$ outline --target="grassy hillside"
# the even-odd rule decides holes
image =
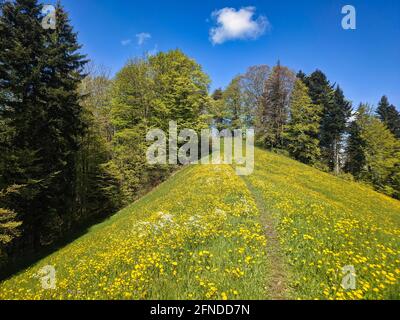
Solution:
[[[290,294],[293,298],[312,299],[400,299],[400,202],[375,192],[367,187],[340,179],[281,156],[257,150],[256,157],[256,168],[254,174],[245,179],[264,210],[272,216],[279,239],[279,250],[283,252],[288,267],[287,284]],[[356,290],[344,290],[341,285],[343,278],[342,269],[347,266],[354,266],[356,276]]]
[[[184,169],[156,190],[138,202],[127,208],[108,221],[93,228],[86,235],[25,271],[0,285],[0,299],[195,299],[265,299],[265,276],[266,272],[265,253],[266,242],[261,226],[258,222],[258,211],[252,198],[244,183],[229,166],[192,166]],[[43,290],[39,279],[34,277],[40,269],[48,265],[54,266],[56,270],[57,290]]]
[[[86,235],[19,274],[0,284],[0,299],[267,299],[276,298],[329,299],[359,299],[400,298],[400,202],[381,195],[363,186],[336,178],[281,156],[256,149],[256,169],[253,175],[239,178],[230,166],[188,166],[150,194],[105,222],[92,228]],[[40,281],[35,275],[47,264],[56,268],[57,289],[43,290]],[[353,266],[356,274],[356,290],[346,290],[341,288],[344,266]]]

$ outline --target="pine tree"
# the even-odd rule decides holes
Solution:
[[[397,138],[400,139],[400,112],[398,111],[397,110],[395,106],[389,104],[389,102],[387,96],[383,96],[380,101],[377,109],[377,113],[380,119]]]
[[[257,140],[266,147],[271,148],[284,148],[284,139],[283,135],[285,126],[287,122],[289,114],[289,103],[290,97],[295,81],[295,74],[286,67],[282,66],[279,63],[274,67],[271,74],[266,83],[263,99],[259,109],[256,123],[257,135]]]
[[[291,156],[304,163],[313,165],[318,162],[320,155],[319,142],[318,137],[320,122],[320,110],[319,106],[314,105],[309,95],[307,86],[299,79],[296,81],[290,102],[290,120],[288,124],[285,128],[285,136],[287,140],[287,147]]]

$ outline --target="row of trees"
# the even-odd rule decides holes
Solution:
[[[87,63],[86,58],[79,53],[80,49],[76,36],[61,5],[56,6],[56,29],[43,29],[42,5],[36,0],[4,1],[0,8],[0,214],[0,265],[7,255],[17,256],[51,244],[68,233],[91,221],[114,212],[123,205],[131,202],[165,178],[175,168],[148,165],[144,155],[147,148],[146,135],[151,128],[167,129],[170,120],[176,120],[180,127],[199,129],[206,126],[206,112],[210,99],[208,93],[209,80],[197,63],[178,50],[130,61],[112,80],[106,70]]]
[[[185,128],[190,128],[197,131],[207,127],[207,111],[209,103],[208,88],[210,80],[197,63],[178,50],[174,50],[169,52],[130,61],[116,76],[113,84],[111,106],[111,121],[116,132],[113,138],[113,157],[108,164],[109,168],[120,176],[123,198],[128,200],[128,202],[165,179],[174,168],[173,166],[150,165],[146,159],[146,153],[149,143],[145,141],[147,133],[153,129],[160,129],[168,133],[170,119],[178,124],[178,131]]]
[[[400,185],[399,181],[400,165],[400,114],[393,105],[389,104],[387,97],[382,98],[375,113],[369,105],[361,104],[355,112],[351,103],[345,97],[339,85],[332,85],[323,72],[318,69],[308,76],[300,71],[297,75],[288,68],[279,63],[272,69],[264,65],[251,67],[245,74],[235,77],[225,90],[219,89],[214,92],[211,112],[214,116],[214,125],[219,129],[244,126],[255,127],[258,143],[264,147],[274,150],[286,150],[293,158],[302,162],[336,174],[348,173],[357,179],[371,184],[380,191],[400,199]]]
[[[78,87],[83,78],[82,69],[86,62],[84,57],[78,53],[79,47],[65,12],[61,7],[57,6],[56,14],[57,24],[55,29],[45,30],[41,24],[44,17],[41,11],[41,6],[35,1],[6,1],[1,5],[0,28],[0,140],[0,190],[2,190],[1,207],[5,208],[7,224],[1,230],[2,234],[16,234],[11,232],[13,226],[17,223],[23,222],[23,237],[18,247],[37,246],[50,243],[74,223],[74,217],[71,210],[76,196],[75,182],[77,178],[77,157],[81,138],[84,134],[86,127],[77,92]]]
[[[209,79],[197,63],[178,50],[172,51],[129,61],[112,80],[104,69],[87,65],[86,58],[79,53],[80,49],[76,36],[61,5],[56,8],[56,29],[43,29],[42,5],[35,0],[14,0],[1,3],[0,20],[0,260],[8,254],[16,255],[51,244],[61,237],[95,218],[102,217],[133,201],[167,177],[175,167],[148,164],[145,157],[148,144],[145,134],[155,128],[167,131],[170,119],[176,121],[179,129],[188,128],[199,131],[211,124],[219,129],[251,127],[256,128],[258,143],[267,148],[285,150],[294,158],[308,164],[337,173],[346,172],[388,194],[400,198],[400,115],[384,96],[375,114],[368,105],[362,105],[355,113],[339,86],[331,84],[320,70],[308,76],[301,72],[296,75],[288,68],[279,64],[272,68],[265,65],[252,67],[243,75],[236,77],[225,90],[216,90],[210,98],[208,93]]]

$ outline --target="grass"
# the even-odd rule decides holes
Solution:
[[[375,192],[367,187],[340,179],[281,156],[257,149],[256,154],[256,166],[254,174],[245,178],[248,184],[257,191],[258,196],[265,206],[265,210],[270,213],[275,222],[281,249],[285,255],[288,268],[288,283],[291,298],[298,299],[400,299],[400,202]],[[345,290],[342,286],[344,277],[343,270],[347,265],[355,268],[356,290]]]
[[[94,227],[82,237],[0,284],[0,299],[261,299],[282,298],[305,299],[400,299],[400,202],[377,193],[367,187],[326,174],[285,157],[256,149],[256,167],[253,175],[239,178],[231,166],[187,166],[151,193],[105,222]],[[55,266],[57,285],[56,290],[43,290],[40,279],[34,276],[45,266]],[[356,285],[355,290],[345,290],[342,285],[344,275],[341,270],[347,266],[354,266]]]
[[[265,259],[266,240],[258,220],[258,211],[252,198],[243,181],[235,175],[231,166],[188,166],[150,194],[104,223],[92,228],[89,233],[28,269],[0,284],[0,299],[261,299],[265,298],[265,277],[267,273]],[[45,266],[55,266],[57,285],[55,290],[43,290],[40,279],[34,276]]]

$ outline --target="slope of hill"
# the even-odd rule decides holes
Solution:
[[[226,299],[230,298],[253,299],[265,299],[265,277],[266,271],[265,254],[266,240],[261,226],[258,222],[258,211],[252,198],[243,181],[236,175],[230,166],[193,166],[185,168],[150,194],[119,213],[109,220],[93,228],[86,235],[0,285],[0,299],[184,299]],[[56,272],[56,290],[43,289],[41,278],[50,270],[47,266],[54,267]],[[46,285],[51,284],[49,278],[42,278]]]
[[[239,178],[230,166],[187,166],[168,181],[148,195],[105,222],[92,228],[87,234],[24,271],[0,284],[0,299],[283,299],[287,298],[346,299],[374,299],[385,298],[400,299],[400,202],[381,195],[359,184],[345,181],[281,156],[256,149],[256,168],[253,175]],[[43,289],[44,275],[45,266],[55,267],[55,289]]]
[[[267,217],[271,216],[277,233],[279,249],[284,257],[288,269],[287,276],[287,284],[292,297],[306,299],[400,299],[400,202],[380,194],[362,185],[340,179],[284,157],[259,150],[256,152],[256,168],[254,174],[246,178],[247,184]],[[354,274],[353,282],[350,274]]]

